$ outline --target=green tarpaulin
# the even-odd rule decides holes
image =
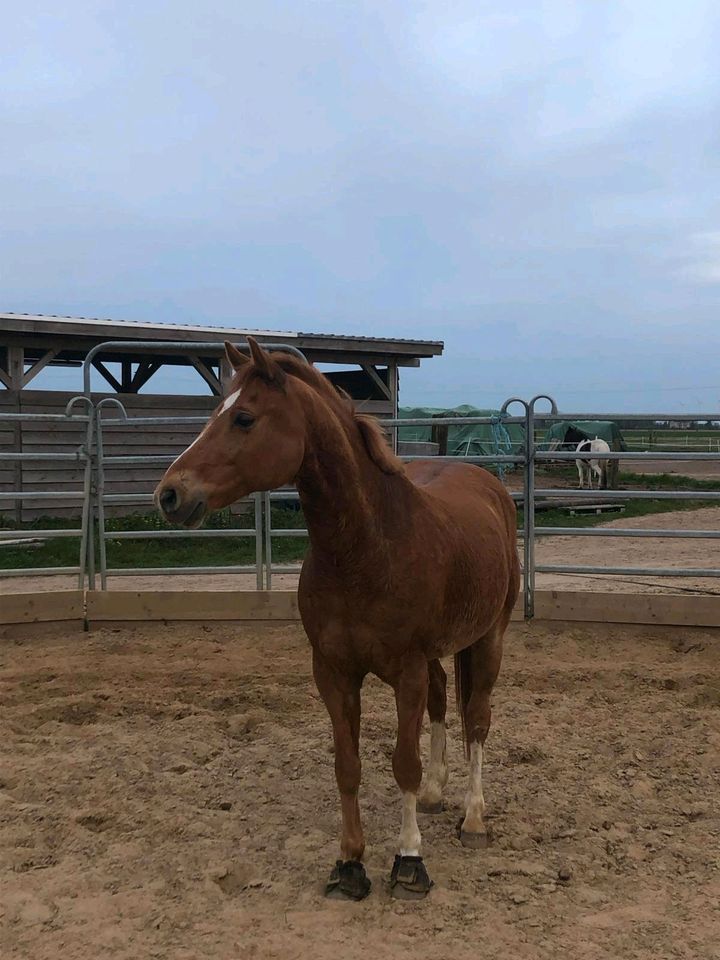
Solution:
[[[542,446],[549,450],[556,449],[562,444],[569,444],[575,446],[584,439],[593,439],[597,438],[605,440],[612,450],[623,451],[628,449],[617,422],[612,421],[561,421],[551,425],[545,433],[544,440]]]
[[[431,441],[441,443],[441,454],[445,445],[444,431],[447,430],[447,455],[456,456],[479,456],[497,454],[512,454],[521,449],[524,443],[524,430],[522,424],[505,424],[498,410],[482,410],[465,404],[452,409],[430,408],[399,408],[399,419],[407,419],[453,417],[493,417],[493,423],[451,426],[444,428],[440,426],[406,426],[398,428],[398,440],[403,441]]]

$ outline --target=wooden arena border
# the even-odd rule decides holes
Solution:
[[[39,594],[25,593],[0,595],[0,625],[67,622],[91,628],[108,622],[177,621],[294,621],[300,619],[296,593],[292,591],[86,591],[74,590]],[[694,627],[720,627],[720,596],[653,595],[557,591],[536,591],[536,620],[547,621]],[[523,620],[522,606],[518,603],[512,619]]]
[[[32,593],[0,594],[0,625],[19,624],[46,623],[76,621],[81,627],[85,618],[85,591],[77,590],[50,592],[39,594]]]

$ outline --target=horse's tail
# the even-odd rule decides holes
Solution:
[[[468,738],[468,732],[466,724],[466,717],[467,707],[473,691],[472,652],[472,647],[467,647],[454,655],[456,705],[461,724],[466,759],[470,758],[470,744]]]

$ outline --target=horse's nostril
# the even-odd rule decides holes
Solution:
[[[159,501],[162,509],[167,512],[171,512],[178,508],[179,502],[179,498],[176,490],[172,487],[166,487],[160,495]]]

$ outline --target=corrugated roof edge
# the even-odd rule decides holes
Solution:
[[[423,340],[411,338],[383,337],[349,334],[308,332],[309,331],[295,332],[289,331],[200,325],[102,318],[74,317],[59,315],[24,314],[8,311],[0,314],[0,318],[10,318],[18,320],[39,321],[47,320],[56,322],[97,324],[136,327],[160,330],[185,330],[197,332],[246,336],[247,335],[264,335],[276,337],[286,337],[295,339],[299,337],[313,337],[325,339],[342,339],[366,342],[414,344],[443,347],[445,342],[438,340]]]

